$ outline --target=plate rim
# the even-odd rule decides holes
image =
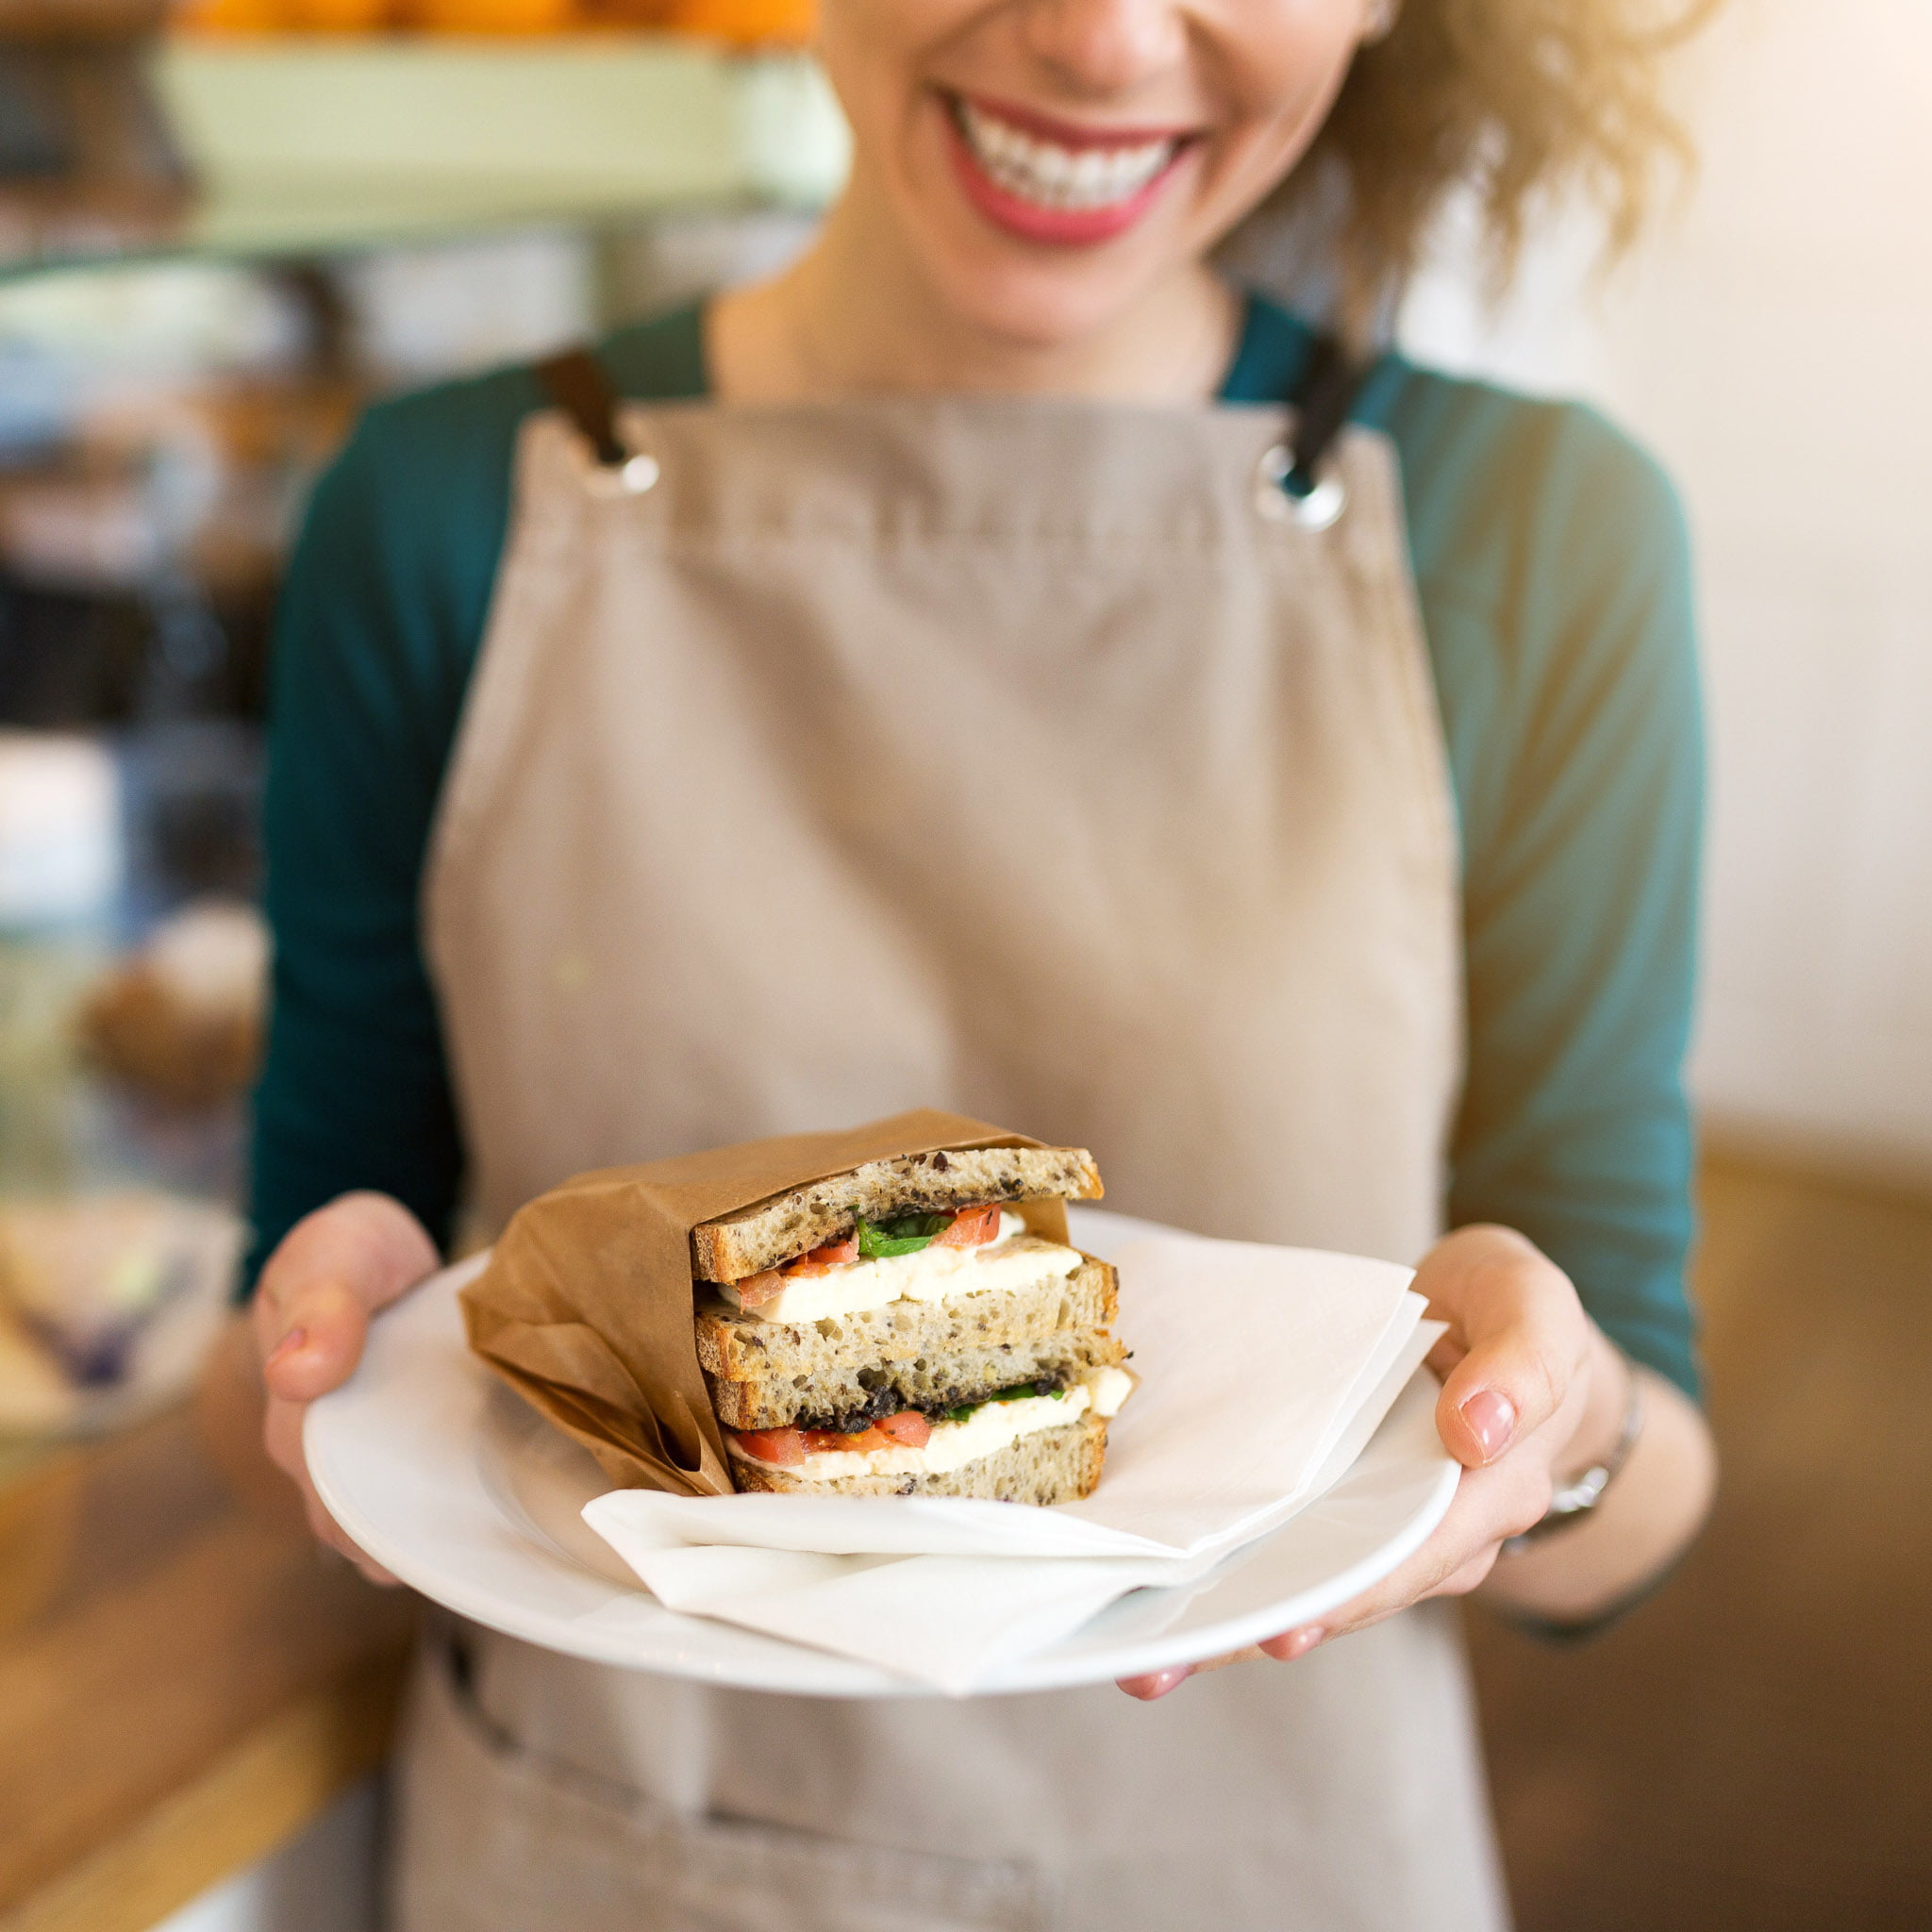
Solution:
[[[480,1254],[442,1269],[421,1284],[372,1331],[362,1362],[347,1383],[310,1405],[304,1419],[303,1452],[319,1498],[346,1535],[404,1584],[456,1614],[509,1637],[584,1660],[730,1688],[781,1694],[841,1697],[941,1697],[948,1693],[864,1661],[662,1606],[639,1583],[630,1591],[660,1620],[671,1639],[650,1657],[638,1655],[636,1634],[596,1627],[589,1610],[575,1615],[558,1607],[525,1608],[493,1584],[425,1560],[362,1507],[338,1464],[337,1419],[357,1414],[355,1389],[387,1332],[391,1349],[455,1312],[457,1293],[488,1260]],[[1426,1495],[1399,1529],[1350,1567],[1295,1594],[1206,1625],[1155,1635],[1078,1658],[1061,1655],[1066,1640],[1004,1667],[968,1696],[1019,1694],[1106,1683],[1240,1650],[1342,1604],[1407,1560],[1446,1515],[1463,1471],[1445,1450]],[[481,1450],[471,1436],[462,1451],[451,1450],[465,1522],[478,1506],[529,1559],[562,1570],[575,1587],[592,1586],[619,1602],[625,1590],[512,1520],[483,1474]],[[458,1343],[452,1374],[466,1378],[470,1420],[484,1411],[490,1372]],[[1118,1241],[1169,1230],[1151,1223],[1090,1208],[1080,1214]],[[1419,1366],[1391,1408],[1390,1419],[1418,1399],[1412,1391],[1430,1372]],[[1294,1525],[1292,1518],[1227,1560],[1242,1560]],[[687,1632],[698,1647],[679,1654],[676,1639]],[[1213,1571],[1186,1588],[1199,1591]]]

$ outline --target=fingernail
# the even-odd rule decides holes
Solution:
[[[308,1338],[305,1328],[298,1326],[287,1332],[275,1346],[266,1358],[265,1367],[272,1367],[305,1345]]]
[[[1136,1693],[1144,1701],[1153,1701],[1166,1695],[1186,1679],[1190,1673],[1186,1666],[1167,1668],[1148,1674],[1137,1680],[1139,1688]]]
[[[1517,1420],[1517,1409],[1507,1397],[1493,1390],[1481,1390],[1462,1402],[1459,1411],[1482,1451],[1485,1461],[1491,1460],[1503,1451],[1513,1434]]]
[[[1324,1626],[1311,1625],[1300,1627],[1260,1646],[1277,1660],[1292,1660],[1305,1655],[1324,1641],[1327,1634]]]

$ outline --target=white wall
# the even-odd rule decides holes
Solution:
[[[1714,764],[1706,987],[1694,1078],[1712,1128],[1919,1180],[1932,1177],[1932,8],[1917,0],[1737,0],[1683,63],[1680,92],[1703,158],[1688,204],[1605,289],[1591,289],[1580,226],[1550,238],[1504,316],[1481,320],[1462,278],[1445,271],[1419,288],[1405,315],[1404,339],[1415,354],[1595,399],[1659,454],[1683,489],[1698,546]]]

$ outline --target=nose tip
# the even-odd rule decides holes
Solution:
[[[1077,92],[1090,94],[1114,93],[1139,84],[1184,59],[1188,40],[1185,23],[1171,0],[1024,0],[1024,37],[1028,48]]]

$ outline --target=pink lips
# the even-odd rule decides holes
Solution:
[[[1052,208],[1008,192],[987,174],[949,106],[944,112],[945,127],[957,175],[969,201],[994,225],[1025,240],[1058,245],[1089,245],[1112,239],[1135,225],[1152,207],[1173,176],[1176,163],[1189,147],[1185,140],[1178,141],[1174,157],[1147,185],[1124,201],[1093,208]],[[1108,130],[1102,133],[1071,128],[1023,110],[987,108],[986,111],[1018,127],[1071,148],[1122,145],[1164,138],[1164,130]]]

